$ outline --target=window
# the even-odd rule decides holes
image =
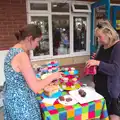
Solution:
[[[45,12],[48,12],[49,9],[48,4],[47,2],[40,1],[32,0],[28,0],[28,12],[35,13],[35,12],[38,13],[43,12],[41,13]]]
[[[30,10],[48,10],[47,4],[43,3],[44,4],[38,3],[30,3]]]
[[[69,4],[67,3],[52,3],[51,6],[52,9],[50,10],[53,12],[69,12]],[[62,9],[61,10],[61,8],[62,8]]]
[[[89,5],[81,4],[72,4],[72,11],[75,12],[88,12],[86,13],[91,12],[90,6]]]
[[[87,26],[87,21],[86,17],[73,17],[74,27],[74,36],[73,34],[74,38],[73,41],[74,39],[74,45],[73,43],[74,47],[74,52],[81,52],[79,51],[84,50],[85,52],[86,48],[86,39],[87,31],[86,24]]]
[[[42,33],[42,39],[39,44],[39,48],[38,46],[33,52],[33,56],[50,55],[48,54],[50,54],[49,49],[49,40],[48,25],[48,17],[44,16],[31,16],[31,22],[35,22],[40,26]]]
[[[88,10],[88,6],[86,5],[74,5],[75,9],[79,9],[81,10],[85,9],[83,10]]]
[[[70,43],[69,38],[70,40],[69,35],[69,16],[67,15],[52,15],[52,28],[53,32],[52,30],[53,40],[53,55],[60,55],[69,54],[69,45]]]
[[[42,59],[49,59],[60,58],[78,56],[85,55],[89,55],[89,47],[90,35],[90,14],[89,10],[90,6],[88,4],[80,5],[82,4],[77,4],[73,2],[69,1],[55,2],[51,2],[50,0],[42,1],[28,0],[28,6],[29,4],[28,11],[28,23],[34,23],[36,22],[41,28],[43,36],[42,40],[40,42],[40,46],[31,52],[31,58],[35,60]],[[74,11],[72,9],[74,4]],[[74,12],[76,11],[77,9],[77,12]],[[81,11],[85,10],[84,11],[84,12]],[[86,10],[86,14],[85,12]]]

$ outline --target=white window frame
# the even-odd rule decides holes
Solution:
[[[90,12],[84,13],[86,12],[82,13],[81,12],[79,13],[72,13],[71,10],[71,6],[72,4],[76,4],[77,3],[72,1],[68,1],[70,7],[69,8],[69,12],[51,12],[51,3],[53,2],[64,3],[64,0],[57,1],[55,0],[42,1],[42,0],[41,1],[37,0],[28,0],[26,1],[27,9],[27,23],[30,23],[31,21],[31,16],[48,16],[49,33],[49,44],[50,42],[49,47],[50,53],[49,55],[37,56],[33,56],[33,51],[30,52],[31,59],[32,61],[43,60],[47,60],[51,59],[60,58],[72,57],[79,56],[90,55],[90,32],[87,31],[90,31]],[[70,36],[70,54],[60,55],[53,55],[53,44],[52,27],[52,15],[69,15],[69,19],[70,23],[69,26],[70,34],[69,38]],[[73,18],[74,16],[85,17],[87,18],[87,30],[86,43],[87,47],[86,45],[86,51],[74,52],[73,49],[73,43],[74,45],[73,38],[73,33],[75,33],[71,31],[73,31]],[[47,3],[48,5],[48,11],[36,10],[30,10],[30,3]],[[83,2],[82,0],[82,3],[87,5],[89,3],[87,2]],[[80,4],[81,0],[80,2],[76,2],[79,3]],[[89,6],[90,8],[90,3]]]
[[[82,50],[79,52],[74,52],[73,45],[74,47],[74,42],[73,38],[74,40],[73,36],[74,32],[71,33],[71,44],[72,42],[71,46],[72,44],[71,48],[71,52],[72,56],[76,56],[89,55],[90,51],[90,39],[89,41],[90,36],[90,32],[87,31],[90,31],[90,16],[86,14],[81,14],[83,13],[79,14],[72,14],[71,18],[72,16],[71,21],[71,26],[72,24],[71,28],[72,30],[70,31],[73,31],[74,27],[73,29],[74,25],[73,27],[73,17],[86,17],[87,23],[87,27],[86,40],[86,50]]]
[[[70,6],[70,2],[69,1],[67,2],[69,5],[69,12],[52,12],[52,11],[50,12],[54,14],[55,13],[64,13],[62,14],[66,13],[64,14],[69,14],[71,10]],[[51,3],[64,3],[64,1],[62,0],[58,0],[60,1],[52,1]],[[49,4],[51,5],[53,4]]]
[[[50,11],[49,3],[47,1],[33,0],[27,0],[27,5],[28,3],[27,7],[28,5],[27,12],[29,12],[34,14],[37,13],[48,13],[48,11]],[[48,10],[31,10],[30,7],[31,2],[32,3],[36,3],[41,4],[39,3],[44,4],[44,3],[47,4]]]
[[[80,13],[84,12],[82,13],[87,13],[91,12],[91,9],[89,4],[79,3],[72,3],[72,6],[73,12],[80,12],[78,13],[82,12]],[[75,5],[82,5],[80,6],[85,5],[88,7],[88,10],[82,9],[75,9]]]
[[[50,54],[48,55],[39,56],[33,56],[33,53],[32,49],[30,52],[30,56],[32,60],[34,60],[43,59],[43,56],[45,57],[44,58],[48,59],[47,58],[49,59],[52,55],[52,49],[50,49],[52,45],[51,42],[52,44],[52,37],[50,36],[52,36],[50,31],[51,31],[50,27],[51,29],[51,24],[49,24],[50,21],[51,23],[51,15],[49,14],[35,14],[31,13],[30,15],[29,13],[28,19],[28,23],[31,23],[31,18],[32,16],[43,17],[48,17],[48,24],[49,26],[48,25],[49,30],[48,28],[49,36],[49,44],[50,42],[49,46],[49,50]]]

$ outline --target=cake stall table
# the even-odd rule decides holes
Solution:
[[[53,105],[48,104],[41,102],[41,96],[38,96],[37,99],[39,101],[40,105],[41,112],[42,114],[43,120],[87,120],[98,119],[109,120],[106,106],[105,100],[104,98],[96,101],[88,102],[90,103],[80,104],[78,103],[74,105],[70,106],[65,106],[59,103],[58,100],[55,101]],[[63,91],[62,94],[63,95],[68,94],[67,92]]]
[[[93,98],[92,96],[94,95],[94,99],[91,99],[91,102],[87,101],[85,102],[81,102],[78,100],[82,100],[82,98],[78,98],[81,97],[78,95],[78,97],[77,96],[78,93],[79,92],[76,92],[77,94],[73,93],[73,91],[82,87],[82,85],[79,80],[78,74],[78,70],[77,70],[74,68],[63,68],[59,69],[59,63],[56,61],[51,61],[44,66],[39,68],[39,73],[37,77],[38,78],[45,79],[46,75],[48,75],[54,72],[59,71],[64,72],[62,73],[60,78],[57,82],[57,83],[63,91],[60,90],[58,95],[56,92],[55,96],[58,98],[61,96],[66,96],[64,95],[72,96],[72,94],[76,96],[77,98],[77,102],[73,103],[75,104],[70,104],[66,106],[66,104],[64,105],[57,99],[55,99],[55,103],[53,100],[52,104],[50,104],[50,100],[49,98],[46,104],[44,100],[45,96],[45,92],[49,93],[51,89],[45,91],[46,89],[44,88],[43,92],[39,92],[37,99],[39,102],[43,120],[93,120],[98,119],[109,120],[106,105],[105,100],[102,96],[102,99],[101,97],[96,100],[95,101],[95,96],[94,92],[92,93],[93,92],[91,90],[86,91],[86,100],[88,100],[87,96],[88,97],[89,96],[92,98]],[[49,87],[53,88],[50,84]],[[82,88],[87,90],[86,87]],[[54,95],[51,97],[54,98]],[[50,97],[49,94],[48,96]],[[45,74],[46,73],[48,74]]]

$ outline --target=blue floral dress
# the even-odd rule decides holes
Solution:
[[[5,59],[4,66],[5,77],[6,79],[4,86],[4,120],[41,120],[41,117],[40,110],[38,102],[35,97],[36,97],[35,93],[30,89],[23,76],[20,72],[15,72],[11,65],[11,60],[18,54],[25,51],[21,50],[23,49],[17,48],[11,48],[8,53]]]

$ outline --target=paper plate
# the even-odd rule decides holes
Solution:
[[[59,90],[58,92],[49,97],[50,96],[45,95],[43,91],[41,95],[43,98],[57,98],[61,96],[62,94],[61,90],[60,92]]]
[[[67,98],[71,98],[73,100],[68,102],[66,100],[62,101],[59,99],[58,100],[59,103],[64,105],[67,106],[73,105],[77,103],[79,103],[70,95],[65,95],[64,98],[66,99]]]
[[[81,87],[80,89],[84,90],[86,92],[86,96],[85,97],[81,97],[78,92],[78,90],[69,91],[69,93],[75,100],[76,98],[76,102],[77,101],[81,104],[87,103],[95,100],[99,100],[103,98],[103,96],[102,96],[95,91],[92,87]],[[93,98],[93,96],[94,96],[94,97]]]
[[[65,86],[61,84],[60,87],[64,90],[75,90],[80,88],[82,86],[78,83],[77,83],[73,86],[75,87],[63,87]]]

